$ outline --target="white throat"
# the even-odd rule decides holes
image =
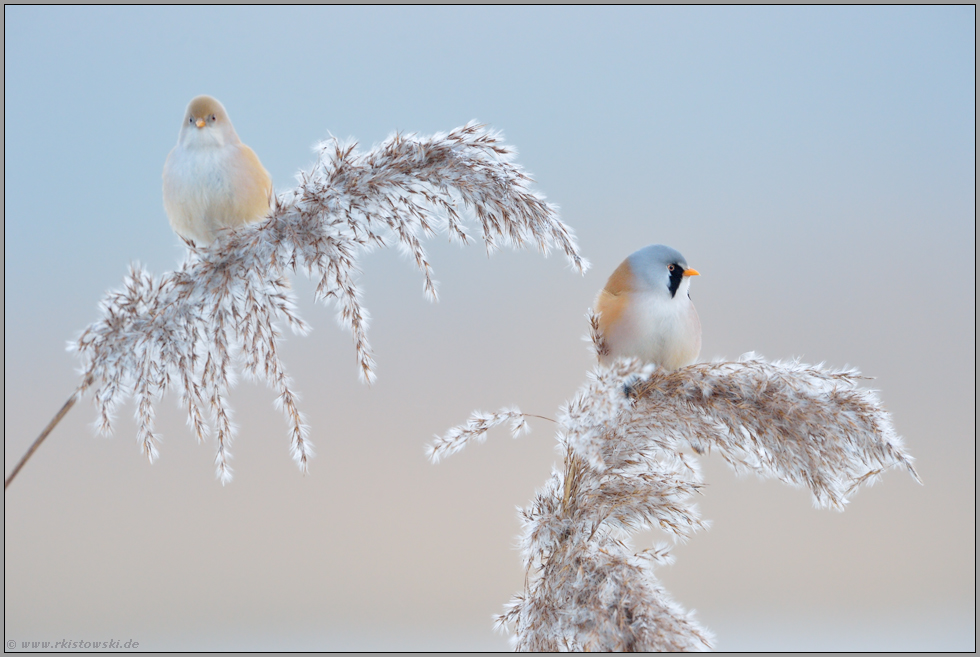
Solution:
[[[613,357],[632,356],[670,370],[693,363],[700,353],[701,339],[700,323],[695,307],[688,294],[690,283],[689,277],[685,277],[672,298],[667,290],[640,290],[631,292],[631,301],[621,320],[614,329],[609,341]]]

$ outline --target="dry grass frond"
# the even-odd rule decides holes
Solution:
[[[437,436],[433,443],[426,447],[426,456],[432,463],[437,463],[442,459],[461,450],[472,441],[483,442],[489,430],[504,423],[509,422],[512,436],[516,438],[530,430],[526,420],[527,416],[515,407],[501,409],[494,413],[487,413],[479,411],[473,412],[465,425],[452,428],[443,436]]]
[[[302,334],[308,330],[296,312],[293,294],[285,276],[300,271],[316,282],[316,299],[336,302],[340,321],[352,333],[360,376],[369,383],[374,379],[374,362],[367,334],[369,315],[363,307],[356,278],[358,257],[367,249],[394,244],[410,253],[423,276],[425,293],[434,300],[437,288],[422,240],[440,231],[462,244],[471,241],[464,229],[463,215],[475,217],[488,253],[501,246],[561,250],[575,269],[584,272],[589,264],[580,256],[571,230],[558,217],[557,208],[529,189],[530,178],[513,160],[514,152],[498,134],[474,123],[430,138],[396,134],[367,152],[357,152],[355,143],[332,140],[319,144],[316,164],[299,176],[299,186],[276,197],[268,219],[225,233],[207,249],[188,244],[189,254],[179,269],[155,278],[138,264],[133,265],[122,289],[110,292],[101,303],[102,318],[85,329],[72,346],[82,361],[83,381],[77,393],[91,390],[100,414],[99,429],[109,432],[118,403],[135,397],[138,440],[151,462],[158,454],[153,427],[154,405],[167,391],[178,390],[192,430],[202,441],[213,429],[217,439],[216,468],[222,483],[231,479],[229,448],[235,431],[226,395],[238,372],[266,382],[277,392],[276,402],[289,424],[290,452],[304,471],[313,453],[309,432],[278,351],[281,323]]]
[[[659,586],[652,568],[671,559],[666,545],[636,553],[629,543],[632,532],[655,526],[683,540],[706,527],[693,500],[704,484],[694,456],[717,450],[737,471],[746,469],[809,489],[817,506],[841,509],[860,484],[870,484],[883,470],[901,465],[918,481],[911,460],[874,392],[857,387],[863,377],[855,370],[835,371],[796,362],[772,363],[751,354],[738,361],[697,364],[669,372],[628,359],[593,368],[585,385],[559,413],[557,439],[565,460],[520,514],[524,526],[520,542],[527,574],[524,592],[514,597],[496,625],[513,629],[517,650],[683,651],[709,649],[712,637]],[[442,452],[430,448],[430,459],[460,450],[470,438],[483,439],[490,427],[521,415],[513,408],[448,432]],[[598,355],[605,344],[592,316],[591,340]]]
[[[697,453],[716,450],[737,470],[748,469],[811,490],[816,506],[843,509],[850,495],[861,483],[871,484],[883,470],[901,465],[918,481],[911,457],[905,450],[875,392],[857,386],[863,378],[856,370],[829,370],[796,362],[769,362],[750,354],[735,362],[699,363],[674,372],[655,372],[634,388],[636,414],[655,419],[650,430],[688,441]]]

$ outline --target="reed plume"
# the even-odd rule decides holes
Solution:
[[[371,383],[375,367],[368,336],[369,314],[362,304],[357,281],[358,259],[367,249],[396,245],[409,254],[422,274],[425,295],[436,300],[436,282],[422,241],[440,231],[462,245],[473,241],[463,227],[467,216],[475,219],[488,254],[500,246],[519,247],[533,245],[543,253],[559,249],[577,271],[584,272],[589,264],[580,256],[572,231],[558,217],[557,208],[529,189],[530,177],[514,162],[515,152],[498,133],[473,122],[447,133],[426,137],[396,134],[366,152],[358,152],[356,143],[332,139],[318,144],[315,164],[298,175],[298,186],[277,196],[266,219],[223,234],[211,245],[201,249],[188,242],[188,256],[177,270],[156,277],[134,263],[121,289],[109,292],[101,303],[101,316],[70,345],[81,360],[82,380],[66,407],[90,391],[99,410],[99,430],[110,432],[116,407],[130,397],[135,399],[138,442],[151,462],[159,455],[154,430],[154,405],[168,391],[178,391],[193,433],[203,441],[213,429],[217,439],[216,470],[223,484],[232,478],[229,447],[236,431],[227,394],[238,373],[268,382],[288,423],[291,454],[304,472],[314,452],[297,396],[278,352],[282,324],[303,335],[309,328],[297,314],[288,274],[302,273],[314,280],[316,300],[337,303],[339,321],[352,333],[360,378]],[[50,430],[49,426],[7,480],[7,484]]]
[[[833,370],[796,362],[770,362],[750,353],[739,360],[699,363],[670,372],[624,358],[592,370],[585,385],[559,412],[557,438],[563,461],[520,514],[524,530],[520,542],[526,574],[524,591],[514,597],[496,624],[512,629],[515,648],[530,651],[684,651],[709,649],[713,637],[671,598],[655,578],[654,566],[670,562],[669,548],[665,544],[636,553],[629,535],[654,526],[681,540],[706,527],[693,500],[703,484],[696,456],[716,451],[733,467],[809,489],[817,506],[841,510],[861,483],[869,485],[887,468],[901,465],[918,481],[912,462],[875,393],[858,385],[863,378],[856,370]],[[427,455],[434,462],[484,437],[492,427],[509,422],[516,437],[526,416],[512,406],[493,414],[475,413],[467,424],[453,429],[429,445]],[[595,315],[590,314],[591,338],[597,357],[605,348]]]

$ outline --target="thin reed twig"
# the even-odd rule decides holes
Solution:
[[[72,394],[55,415],[48,424],[41,432],[5,479],[4,489],[6,489],[31,457],[41,444],[61,421],[91,383],[91,379],[87,378]]]

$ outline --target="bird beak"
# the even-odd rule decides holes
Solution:
[[[205,120],[202,118],[198,118],[196,122],[196,126],[199,128],[203,128],[205,125]]]
[[[683,276],[697,276],[701,274],[696,270],[692,268],[691,268],[684,270],[682,273]]]

